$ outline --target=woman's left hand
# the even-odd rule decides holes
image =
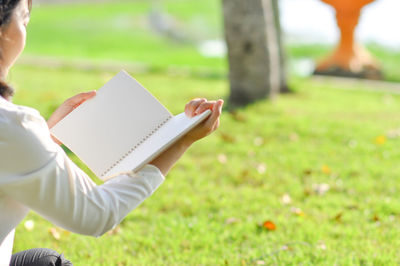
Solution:
[[[220,118],[224,101],[221,99],[214,101],[208,101],[203,98],[198,98],[192,100],[186,104],[185,109],[185,113],[188,117],[192,117],[196,115],[200,114],[207,110],[211,110],[212,112],[209,117],[202,122],[190,131],[183,137],[176,142],[168,149],[162,153],[152,161],[149,163],[160,169],[160,170],[165,176],[171,168],[191,145],[195,142],[207,136],[215,131],[219,126],[220,122]]]
[[[193,99],[193,100],[186,104],[185,108],[185,112],[188,117],[192,117],[201,113],[207,110],[211,110],[212,112],[210,116],[204,121],[197,126],[188,133],[183,137],[190,143],[192,143],[207,136],[216,130],[219,126],[220,122],[220,118],[224,101],[220,99],[216,101],[208,101],[207,99],[201,98]]]
[[[80,93],[68,99],[62,104],[58,107],[50,117],[47,122],[49,129],[50,129],[62,119],[82,103],[96,95],[96,91],[92,91],[88,92]],[[53,138],[58,144],[62,144],[59,141],[54,138]]]

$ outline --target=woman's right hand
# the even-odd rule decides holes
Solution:
[[[95,96],[96,95],[96,91],[92,91],[88,92],[80,93],[68,99],[61,104],[53,113],[50,117],[47,122],[48,126],[50,129],[56,124],[73,110],[85,101]]]
[[[88,92],[80,93],[68,99],[56,109],[50,117],[47,122],[47,124],[49,128],[50,129],[78,106],[87,100],[94,97],[96,95],[96,91],[92,91]],[[61,144],[61,142],[56,139],[56,138],[52,136],[52,138],[57,144]]]

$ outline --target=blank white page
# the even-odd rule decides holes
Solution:
[[[146,137],[162,124],[166,123],[173,115],[141,85],[124,71],[121,71],[102,87],[98,91],[95,97],[83,103],[58,123],[51,130],[52,134],[71,150],[100,178],[106,172],[131,150],[140,143],[142,139]]]
[[[104,179],[110,178],[123,172],[137,171],[142,167],[164,151],[174,143],[197,125],[203,121],[211,114],[211,110],[206,110],[201,114],[188,118],[184,112],[173,117],[158,130],[153,134],[143,143],[136,148],[133,152],[128,155],[111,169],[101,178]]]

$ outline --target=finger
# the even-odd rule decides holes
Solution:
[[[185,110],[186,114],[190,117],[193,116],[194,112],[198,107],[200,105],[205,102],[206,102],[206,99],[202,98],[198,98],[191,101],[185,106]]]
[[[222,99],[218,104],[218,108],[217,106],[219,114],[213,126],[212,131],[214,131],[219,128],[220,122],[220,117],[222,113],[222,109],[224,102]]]
[[[206,110],[208,109],[212,111],[214,106],[217,102],[215,101],[207,101],[209,102],[205,102],[201,104],[200,104],[194,112],[194,115],[196,115],[200,114]]]
[[[210,130],[210,134],[211,133],[218,129],[220,122],[220,118],[217,118],[217,119],[214,124]]]
[[[199,98],[191,101],[187,104],[186,103],[185,109],[185,113],[188,117],[192,117],[194,113],[198,106],[206,101],[207,100],[203,98]]]
[[[96,95],[96,91],[95,90],[93,91],[80,93],[68,99],[67,98],[66,104],[73,106],[75,106],[79,105],[85,101],[95,96]]]
[[[213,129],[222,112],[222,108],[224,101],[219,99],[213,107],[212,113],[206,122],[206,126],[210,128],[211,129]]]

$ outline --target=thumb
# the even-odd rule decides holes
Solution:
[[[212,112],[209,119],[206,121],[208,122],[210,126],[214,125],[217,120],[220,116],[222,112],[222,108],[224,101],[220,99],[215,104],[212,109]]]
[[[79,105],[83,102],[95,96],[97,92],[94,89],[93,91],[80,93],[68,99],[66,102],[68,105],[75,106]]]

